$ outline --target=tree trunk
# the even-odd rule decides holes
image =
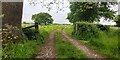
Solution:
[[[3,26],[5,24],[7,24],[18,27],[19,28],[21,28],[22,17],[23,3],[24,2],[2,2],[2,14],[4,14],[4,17],[2,18],[2,22]]]

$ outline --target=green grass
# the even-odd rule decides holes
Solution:
[[[48,25],[44,26],[40,26],[40,29],[45,30],[48,32],[53,31],[51,30],[59,29],[64,27],[64,25]]]
[[[112,29],[120,29],[120,27],[112,27],[114,26],[110,27]]]
[[[40,26],[39,24],[39,30],[40,34],[45,38],[45,41],[49,35],[49,33],[53,30],[60,29],[58,28],[63,28],[65,26],[61,25],[52,25]]]
[[[36,54],[38,50],[38,48],[44,44],[45,40],[42,39],[44,38],[40,36],[35,40],[24,40],[17,43],[13,43],[15,44],[11,43],[4,47],[2,51],[4,52],[2,52],[3,56],[3,59],[9,58],[13,59],[14,58],[31,58],[35,57]],[[39,35],[40,35],[40,34],[39,33]]]
[[[2,53],[3,55],[3,59],[8,58],[31,58],[35,57],[36,53],[38,53],[38,47],[39,49],[41,45],[42,46],[45,42],[47,38],[48,37],[50,32],[53,30],[60,28],[64,27],[62,26],[64,25],[54,25],[40,26],[39,24],[39,32],[37,40],[24,40],[18,43],[14,44],[12,44],[12,43],[5,47],[4,48]],[[25,27],[27,27],[32,25],[34,24],[22,24],[23,29]],[[34,29],[33,27],[32,29]],[[0,52],[1,54],[1,50]]]
[[[35,24],[22,24],[22,28],[23,28],[34,25]]]
[[[70,35],[72,35],[73,27],[73,25],[67,25],[65,29],[65,33],[66,32]]]
[[[108,57],[113,58],[118,58],[118,35],[112,31],[108,32],[110,33],[100,32],[100,38],[96,39],[92,39],[94,40],[88,43],[90,46],[93,46],[91,47],[100,53],[103,54]]]
[[[11,44],[7,47],[4,48],[3,53],[4,55],[5,53],[4,58],[30,58],[34,57],[34,56],[37,52],[37,48],[42,44],[41,41],[42,40],[33,40],[29,41],[29,40],[24,42],[20,42],[16,44]]]
[[[85,40],[87,41],[83,40],[79,40],[80,42],[85,44],[89,47],[93,49],[100,54],[101,54],[109,58],[118,58],[119,54],[118,53],[118,34],[116,33],[118,33],[117,29],[112,29],[115,27],[111,28],[109,32],[105,32],[101,31],[99,33],[99,38],[94,38],[91,40]],[[71,26],[68,26],[65,30],[68,34],[73,35],[71,34],[73,29],[73,28],[72,24]],[[74,35],[73,38],[77,39]]]
[[[77,48],[68,41],[66,40],[68,39],[62,38],[62,36],[60,32],[56,32],[56,44],[57,54],[57,58],[86,58],[85,54],[83,53]]]

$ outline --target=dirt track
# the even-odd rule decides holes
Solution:
[[[44,46],[42,46],[42,47],[39,51],[36,57],[36,58],[56,58],[56,54],[55,45],[55,30],[50,33],[48,38]],[[63,37],[67,38],[68,42],[69,41],[79,49],[84,52],[87,56],[89,58],[97,58],[94,60],[105,60],[102,58],[106,58],[104,57],[103,57],[95,52],[95,51],[87,47],[83,44],[82,44],[78,41],[74,39],[65,32],[64,31],[63,29],[62,32],[61,32],[63,36]],[[61,36],[61,38],[62,38],[62,37]],[[54,59],[54,60],[55,60],[56,59]]]
[[[55,46],[55,31],[52,31],[49,35],[48,39],[45,44],[43,47],[42,45],[42,47],[37,55],[36,59],[37,58],[56,58],[55,48],[54,44]]]

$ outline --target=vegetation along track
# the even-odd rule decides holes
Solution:
[[[84,52],[87,56],[89,58],[94,58],[98,59],[103,60],[103,58],[106,58],[98,54],[94,51],[87,47],[83,44],[82,44],[76,40],[74,39],[70,36],[62,29],[62,35],[68,39],[66,40],[68,40],[79,49]]]
[[[53,30],[49,35],[48,39],[45,44],[39,51],[36,57],[37,58],[56,58],[56,54],[55,45],[55,32],[57,31]],[[76,40],[74,39],[65,32],[64,31],[63,29],[62,32],[61,32],[64,37],[68,39],[66,40],[68,40],[80,50],[84,52],[87,56],[89,58],[94,58],[99,60],[100,59],[101,60],[103,60],[103,58],[106,58],[98,54],[93,50],[87,47],[83,44],[82,44]],[[62,38],[62,37],[61,36],[61,38]],[[98,58],[99,58],[99,59],[98,59]]]

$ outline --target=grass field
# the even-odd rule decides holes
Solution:
[[[103,31],[99,32],[99,34],[100,38],[94,39],[94,37],[92,41],[88,40],[84,41],[85,40],[78,40],[81,42],[85,44],[89,47],[95,50],[99,53],[107,57],[114,58],[118,58],[119,54],[118,53],[118,33],[117,35],[118,32],[116,27],[114,30],[114,27],[112,27],[109,32],[101,32]],[[72,34],[71,34],[73,30],[73,26],[71,25],[70,25],[66,27],[65,30],[66,32],[72,36]],[[76,39],[77,39],[74,35],[73,37]]]
[[[57,54],[57,58],[86,58],[85,54],[82,52],[68,41],[66,38],[60,38],[63,37],[61,33],[58,31],[56,33],[56,44]]]

